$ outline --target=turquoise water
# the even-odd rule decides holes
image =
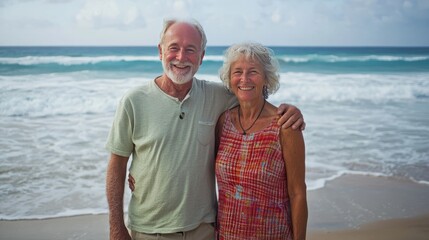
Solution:
[[[162,73],[162,69],[156,47],[0,47],[0,193],[2,197],[0,219],[46,218],[50,217],[107,212],[107,206],[104,194],[105,173],[108,154],[103,148],[118,100],[130,88],[151,80]],[[421,184],[429,184],[429,52],[429,48],[393,48],[373,47],[369,48],[301,47],[272,47],[281,65],[281,89],[268,99],[275,104],[286,102],[298,106],[304,114],[307,125],[304,135],[306,143],[307,184],[310,191],[324,186],[326,182],[344,174],[374,175],[405,179]],[[211,81],[219,81],[217,72],[222,63],[222,54],[226,47],[209,47],[197,77]]]
[[[5,75],[11,75],[72,72],[85,71],[120,72],[130,72],[138,74],[156,74],[162,70],[158,60],[158,51],[156,47],[6,47],[0,47],[0,74]],[[405,48],[348,47],[272,47],[280,63],[283,72],[347,73],[362,73],[417,72],[429,72],[429,48],[425,47]],[[202,74],[216,74],[222,63],[222,57],[225,47],[207,47],[205,61],[200,70]]]

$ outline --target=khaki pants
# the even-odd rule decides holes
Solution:
[[[133,240],[215,240],[215,229],[212,223],[203,223],[195,229],[189,231],[183,232],[164,234],[147,234],[134,231],[131,231],[131,236]]]

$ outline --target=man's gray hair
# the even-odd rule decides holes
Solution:
[[[193,19],[179,19],[176,18],[172,19],[165,19],[163,24],[163,28],[160,35],[160,40],[159,44],[162,44],[164,40],[165,34],[169,27],[176,23],[185,23],[189,24],[197,29],[201,37],[201,50],[205,50],[207,42],[206,34],[205,33],[203,28],[199,22],[197,20]]]

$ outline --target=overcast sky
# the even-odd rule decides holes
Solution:
[[[163,19],[176,16],[196,18],[206,30],[209,45],[229,45],[236,42],[249,41],[261,42],[266,45],[299,46],[429,46],[429,0],[0,0],[0,45],[148,45],[152,46],[157,45]]]

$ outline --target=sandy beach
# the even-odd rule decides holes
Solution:
[[[314,191],[309,191],[308,196],[309,213],[308,234],[308,240],[343,239],[353,240],[362,239],[369,240],[382,239],[398,240],[409,239],[417,240],[424,239],[429,239],[429,208],[427,202],[429,198],[429,186],[408,181],[384,177],[346,175],[327,183],[325,188]]]
[[[325,188],[313,191],[309,191],[308,196],[309,213],[308,234],[308,240],[325,239],[410,239],[429,239],[429,209],[427,203],[429,196],[429,186],[404,180],[381,177],[346,175],[327,183]],[[0,221],[0,240],[31,240],[41,239],[45,240],[72,239],[108,239],[108,222],[106,214],[37,220]]]

